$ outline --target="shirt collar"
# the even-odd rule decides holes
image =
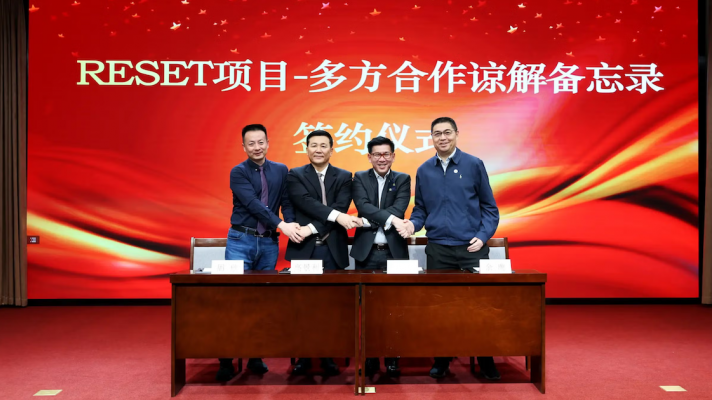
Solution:
[[[450,155],[446,161],[451,161],[455,163],[453,164],[458,164],[459,162],[459,153],[457,148],[457,146],[451,155]],[[439,159],[442,163],[443,162],[442,158],[441,160],[439,156],[436,152],[435,160],[434,161],[436,166],[438,163]]]
[[[324,178],[325,177],[329,167],[329,164],[326,165],[326,166],[321,172],[317,171],[315,167],[314,166],[315,172],[317,173],[317,177],[320,173],[324,174]],[[313,165],[312,166],[313,168]]]
[[[380,176],[375,169],[372,169],[377,179],[384,179],[384,180],[388,178],[391,171],[389,168],[388,172],[382,177]]]
[[[265,159],[265,161],[261,166],[255,163],[255,162],[248,158],[247,161],[248,166],[253,169],[258,169],[261,167],[266,167],[268,163],[268,160]]]

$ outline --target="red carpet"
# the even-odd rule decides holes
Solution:
[[[403,376],[396,380],[377,376],[374,382],[377,392],[366,397],[384,399],[567,399],[712,399],[712,308],[700,306],[551,306],[547,307],[546,351],[547,395],[542,395],[530,382],[521,357],[494,357],[504,379],[496,383],[483,382],[469,373],[469,358],[461,358],[453,362],[450,376],[438,383],[427,376],[431,361],[427,359],[402,359]],[[0,308],[0,400],[28,399],[40,389],[63,389],[56,399],[170,399],[170,307],[32,307],[24,309]],[[289,359],[266,359],[270,372],[261,378],[247,373],[239,375],[225,386],[213,382],[218,360],[190,360],[188,368],[188,384],[176,399],[353,399],[353,366],[345,370],[342,375],[324,380],[319,376],[292,378],[288,376]],[[664,393],[660,385],[680,385],[688,392]]]

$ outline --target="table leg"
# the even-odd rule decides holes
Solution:
[[[355,370],[354,379],[354,394],[359,396],[360,380],[359,382],[360,372],[359,370],[360,366],[360,361],[359,357],[360,353],[360,317],[359,313],[360,305],[360,288],[357,284],[355,287],[355,313],[356,319],[355,324],[356,328],[355,337],[355,347],[354,366]]]
[[[543,395],[545,392],[545,374],[544,357],[540,356],[531,356],[531,381],[540,391]]]
[[[366,332],[365,327],[366,318],[365,317],[365,291],[362,285],[359,285],[361,290],[361,310],[360,314],[361,322],[361,333],[360,337],[361,349],[360,359],[361,363],[360,373],[361,389],[361,394],[365,397],[365,374],[366,354],[365,347],[366,343],[365,332]]]
[[[186,378],[186,359],[178,359],[172,358],[171,385],[171,397],[175,397],[179,392],[185,384]]]
[[[171,313],[172,313],[171,320],[171,396],[175,397],[185,384],[186,378],[186,360],[176,358],[176,310],[177,306],[176,301],[176,286],[172,284]]]
[[[541,319],[542,323],[541,330],[541,353],[537,356],[530,356],[529,361],[530,371],[532,383],[539,389],[543,395],[545,392],[545,353],[546,355],[545,346],[545,310],[546,306],[545,299],[546,299],[545,292],[545,286],[541,285]]]

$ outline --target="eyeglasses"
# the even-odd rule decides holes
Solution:
[[[434,139],[438,139],[443,136],[443,135],[447,137],[451,137],[454,135],[455,131],[450,130],[446,130],[442,132],[438,131],[432,132],[432,134],[431,134]]]
[[[392,157],[393,153],[389,152],[385,152],[383,153],[371,153],[371,156],[377,160],[381,158],[382,156],[385,160],[389,160]]]

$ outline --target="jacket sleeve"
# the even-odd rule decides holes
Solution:
[[[283,185],[282,189],[281,202],[281,211],[285,222],[291,223],[296,221],[294,209],[289,198],[287,188],[286,189],[288,171],[286,167],[281,171]]]
[[[235,196],[242,205],[246,207],[249,212],[262,223],[268,227],[276,228],[281,219],[262,203],[243,168],[236,168],[231,169],[230,178],[230,187]]]
[[[416,175],[415,198],[415,204],[411,215],[410,220],[413,224],[416,232],[420,231],[424,226],[428,213],[424,201],[422,192],[422,186],[420,182],[420,175],[418,172]]]
[[[353,181],[352,190],[353,200],[360,217],[365,217],[372,224],[372,228],[377,228],[376,224],[381,226],[385,225],[386,221],[391,215],[387,210],[378,208],[380,207],[371,203],[369,196],[362,178],[363,174],[355,174]],[[365,179],[368,179],[367,174]]]
[[[393,204],[385,209],[388,213],[397,217],[403,219],[407,208],[410,203],[411,191],[411,178],[409,175],[405,175],[405,179],[402,179],[398,185],[397,183],[396,193],[397,191],[396,198]]]
[[[479,170],[480,179],[478,191],[481,214],[481,221],[479,229],[475,236],[485,243],[494,235],[498,226],[499,218],[499,213],[484,164],[481,160],[478,160],[477,167]]]

